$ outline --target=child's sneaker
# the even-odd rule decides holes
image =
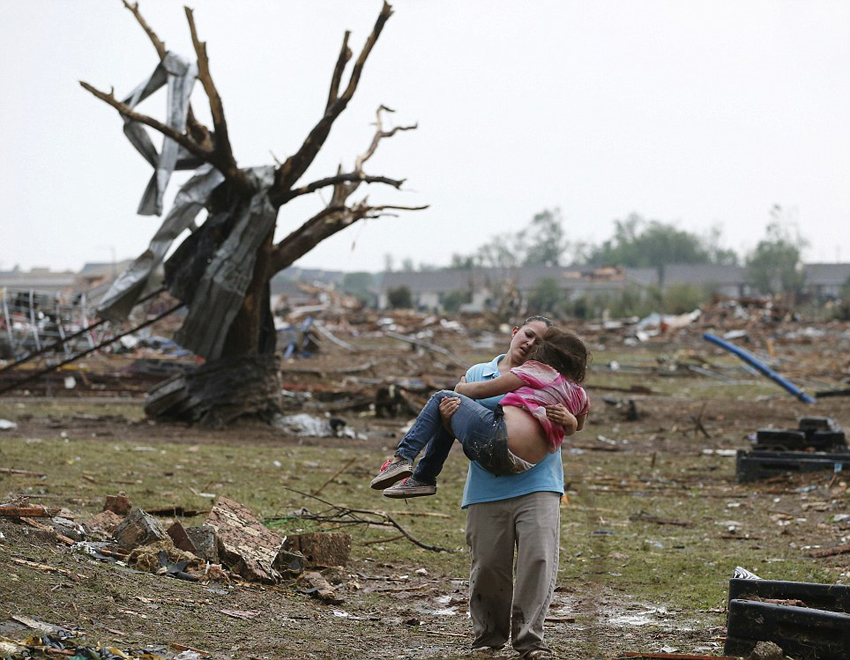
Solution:
[[[390,498],[400,498],[398,499],[435,495],[437,489],[436,485],[422,482],[411,476],[407,478],[391,487],[387,488],[383,491],[383,495]]]
[[[398,481],[413,474],[413,464],[405,459],[394,455],[383,464],[379,473],[370,483],[370,488],[378,490],[382,490],[392,485]]]

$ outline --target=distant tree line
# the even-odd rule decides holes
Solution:
[[[517,232],[494,235],[470,254],[452,253],[449,269],[493,268],[511,269],[526,266],[548,266],[653,268],[657,270],[659,285],[649,296],[627,291],[616,300],[580,300],[567,303],[564,292],[555,280],[541,280],[530,297],[529,308],[536,311],[557,310],[576,316],[594,315],[600,306],[622,313],[641,313],[646,308],[660,309],[669,313],[691,310],[709,295],[702,287],[691,285],[664,286],[665,269],[671,264],[708,264],[746,267],[749,282],[754,291],[767,295],[799,293],[803,284],[801,253],[807,242],[800,237],[792,218],[779,205],[771,207],[764,236],[750,253],[742,255],[722,244],[721,230],[715,227],[703,235],[678,228],[675,224],[646,218],[636,213],[615,221],[613,236],[597,245],[571,240],[560,208],[546,209],[534,215],[527,226]],[[377,283],[369,273],[354,273],[346,276],[343,289],[364,299]],[[456,291],[442,302],[446,311],[455,311],[469,299],[469,292]],[[410,291],[389,292],[390,304],[401,307],[412,305]],[[410,258],[401,260],[401,271],[423,271],[438,270],[436,266],[421,263],[417,269]],[[385,261],[385,271],[394,271],[394,259],[388,254]]]

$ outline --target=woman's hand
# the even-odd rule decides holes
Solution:
[[[563,427],[565,431],[565,436],[569,436],[575,433],[578,428],[578,423],[576,417],[571,414],[564,405],[560,404],[545,406],[547,418],[554,423]]]
[[[463,391],[466,385],[466,379],[464,375],[458,382],[453,390],[459,394],[467,394]],[[442,409],[442,404],[446,402],[446,401],[450,399],[444,399],[441,403],[441,411]],[[452,415],[456,408],[456,407],[452,411]]]

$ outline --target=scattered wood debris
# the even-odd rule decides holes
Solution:
[[[663,525],[669,525],[686,527],[692,525],[693,521],[685,519],[678,519],[664,518],[651,515],[644,512],[639,512],[639,513],[629,516],[629,520],[635,522],[648,522]]]
[[[9,558],[13,563],[46,572],[53,572],[58,573],[67,577],[83,579],[88,579],[88,576],[82,574],[74,573],[68,570],[49,565],[14,557]]]
[[[28,506],[0,505],[0,516],[11,517],[53,517],[59,513],[60,509],[56,507]]]

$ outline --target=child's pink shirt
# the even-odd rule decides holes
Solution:
[[[501,401],[502,406],[509,405],[522,408],[530,412],[541,425],[545,433],[550,446],[550,452],[554,452],[561,446],[564,436],[564,428],[548,419],[546,415],[545,406],[557,404],[563,404],[575,417],[589,412],[589,399],[583,387],[565,378],[554,368],[534,360],[530,360],[519,366],[513,368],[509,371],[521,378],[526,385],[506,394]]]

